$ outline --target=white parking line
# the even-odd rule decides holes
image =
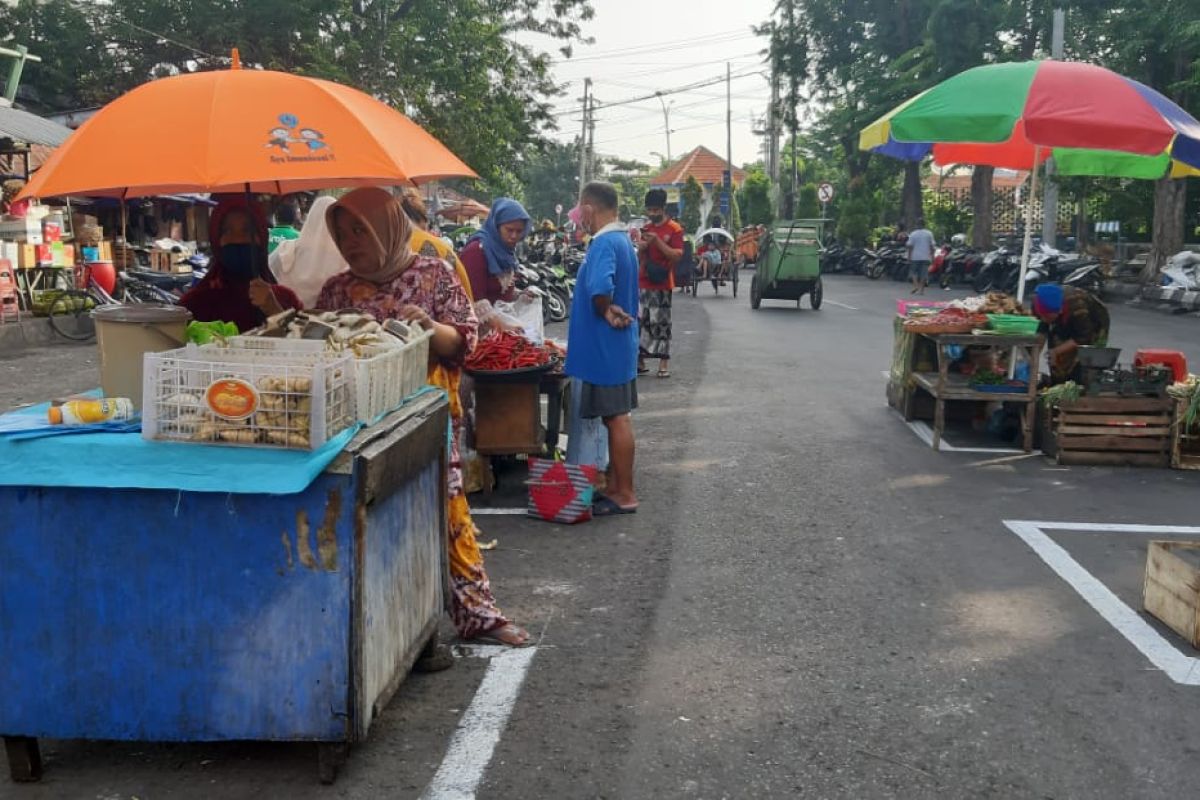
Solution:
[[[826,299],[824,300],[825,304],[836,306],[842,308],[853,311],[857,311],[861,309],[851,306],[835,301]]]
[[[1065,549],[1046,534],[1046,529],[1093,533],[1119,533],[1163,535],[1200,535],[1200,527],[1186,526],[1160,526],[1131,524],[1069,523],[1026,521],[1004,521],[1004,525],[1017,535],[1057,574],[1065,581],[1096,611],[1155,666],[1176,683],[1191,686],[1200,685],[1200,659],[1186,656],[1133,609],[1121,600],[1098,579],[1080,565]]]
[[[523,649],[509,649],[491,656],[488,669],[471,703],[455,731],[441,765],[423,794],[421,800],[472,800],[512,711],[537,647]]]
[[[527,508],[492,508],[484,507],[480,508],[472,507],[470,513],[474,516],[499,515],[523,515],[527,514]]]

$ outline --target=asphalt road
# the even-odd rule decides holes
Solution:
[[[1200,476],[1188,472],[1056,466],[1042,458],[932,451],[885,405],[883,377],[891,355],[891,317],[901,286],[846,277],[829,279],[822,311],[769,302],[755,313],[744,296],[676,296],[674,378],[643,380],[637,428],[641,512],[566,529],[513,516],[481,516],[493,584],[504,609],[535,632],[538,644],[475,792],[481,798],[1174,798],[1189,796],[1200,777],[1199,740],[1191,713],[1199,687],[1177,683],[1128,640],[1004,522],[1190,525]],[[47,779],[37,787],[0,786],[0,798],[418,798],[427,790],[474,708],[504,710],[476,692],[498,664],[466,656],[450,672],[412,676],[332,788],[315,785],[311,751],[291,746],[48,743]],[[1147,533],[1047,530],[1048,541],[1136,611]],[[1200,365],[1200,321],[1114,306],[1114,345],[1178,347]],[[514,507],[521,502],[511,484],[479,506]],[[1189,658],[1200,655],[1169,634],[1166,647]],[[0,395],[10,406],[18,382],[11,377]]]

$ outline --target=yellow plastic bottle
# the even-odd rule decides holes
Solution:
[[[93,400],[73,400],[48,409],[48,419],[51,424],[74,425],[84,425],[128,420],[135,415],[132,401],[127,398],[105,398]]]

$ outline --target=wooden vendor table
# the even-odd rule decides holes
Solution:
[[[935,414],[932,439],[932,448],[938,450],[945,425],[945,402],[953,401],[1006,402],[1020,405],[1024,452],[1031,452],[1033,447],[1034,423],[1037,399],[1037,379],[1040,357],[1044,342],[1041,336],[1011,336],[982,334],[936,335],[920,334],[934,343],[937,355],[937,372],[912,372],[911,379],[914,386],[929,393],[935,400]],[[1030,379],[1028,389],[1021,393],[1006,393],[982,391],[971,387],[967,376],[948,374],[951,361],[946,352],[946,346],[1022,350],[1030,366]]]
[[[487,456],[536,455],[556,449],[562,425],[562,409],[569,379],[564,374],[548,373],[525,382],[489,381],[478,374],[474,375],[475,415],[475,448],[478,453]],[[543,424],[540,398],[544,394],[547,398],[547,408]]]

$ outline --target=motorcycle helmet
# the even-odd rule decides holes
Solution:
[[[951,241],[952,246],[958,247],[965,246],[966,242],[966,238],[965,235],[960,233],[952,236]]]

